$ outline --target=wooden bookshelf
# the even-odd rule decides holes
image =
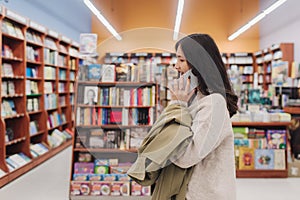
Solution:
[[[249,170],[241,169],[236,169],[236,177],[241,178],[286,178],[288,175],[287,150],[287,146],[285,149],[285,168],[284,170],[270,169],[262,169],[264,170],[258,169],[253,169]],[[292,123],[290,122],[232,122],[232,126],[235,127],[244,127],[261,129],[266,131],[267,130],[276,129],[281,130],[285,130],[286,132],[285,139],[286,137],[286,143],[288,143],[288,126]]]
[[[72,114],[70,96],[74,94],[74,90],[70,90],[70,82],[75,82],[78,66],[79,54],[78,56],[79,45],[75,42],[29,19],[1,6],[0,9],[0,19],[2,26],[0,41],[2,47],[0,51],[2,56],[0,60],[1,68],[0,88],[1,88],[0,102],[1,106],[0,133],[0,169],[7,174],[0,178],[0,188],[58,153],[67,147],[72,145],[72,141],[68,140],[57,147],[50,148],[48,138],[56,128],[61,131],[72,128],[74,124],[74,120]],[[10,155],[21,153],[26,155],[30,160],[27,164],[10,171],[6,160]],[[49,109],[45,107],[46,101],[46,94],[45,90],[46,82],[50,82],[55,90],[50,91],[56,96],[56,106]],[[30,150],[30,144],[44,144],[50,151],[35,158]],[[64,115],[64,121],[61,121],[53,126],[48,126],[50,115],[55,112],[60,116]],[[45,66],[49,66],[53,67],[55,76],[49,78],[45,77]],[[7,102],[15,107],[12,113],[2,105]],[[30,133],[30,123],[38,124],[36,132]],[[63,66],[58,63],[58,55],[64,55],[65,60]],[[64,69],[67,77],[59,78],[59,69]],[[65,90],[63,92],[56,90],[63,82]],[[61,96],[65,98],[65,104],[62,106],[58,100]],[[48,62],[47,52],[51,52],[52,62]],[[50,44],[45,41],[50,38],[53,40],[55,45]],[[10,139],[6,134],[9,129],[13,134]],[[69,65],[71,58],[78,62],[73,62],[73,66]],[[65,50],[59,49],[60,45],[64,46]],[[74,72],[70,81],[70,71]],[[73,50],[72,53],[68,52],[71,46]]]
[[[92,157],[91,163],[97,158],[107,159],[112,158],[118,158],[119,163],[123,163],[134,162],[137,156],[137,146],[131,146],[129,138],[132,130],[138,129],[145,134],[149,131],[157,115],[157,104],[159,100],[159,85],[155,82],[154,77],[147,77],[148,81],[141,82],[138,77],[136,80],[121,81],[116,79],[110,82],[106,82],[90,80],[91,76],[89,74],[94,70],[89,70],[88,65],[94,64],[87,61],[82,61],[83,64],[80,67],[81,75],[76,83],[76,102],[75,107],[76,115],[75,130],[76,134],[73,146],[72,170],[71,181],[73,181],[74,165],[79,162],[80,154],[90,154]],[[113,147],[108,139],[103,139],[106,145],[101,147],[90,146],[91,142],[84,139],[83,137],[92,138],[92,130],[101,131],[105,134],[105,138],[110,138],[109,134],[113,133],[115,138]],[[139,60],[139,55],[134,54],[122,54],[122,60],[117,64],[115,58],[109,58],[115,61],[106,59],[106,63],[118,65],[123,62],[130,60],[135,62]],[[108,196],[110,197],[100,196],[104,199],[149,199],[149,196],[131,196],[127,197],[123,196]],[[87,92],[93,87],[97,94],[92,103],[87,103]],[[70,190],[70,198],[73,199],[89,198],[93,199],[93,196],[72,196],[72,185],[71,183]],[[122,113],[122,120],[115,118],[116,121],[106,116],[118,115],[116,114],[111,114],[115,111],[119,112],[118,116]],[[151,59],[154,54],[145,53],[140,55],[144,59]],[[102,120],[100,123],[94,119],[96,116]],[[142,113],[141,115],[137,114],[134,118],[133,112]],[[124,114],[124,110],[129,110],[129,112]],[[107,110],[108,114],[102,114]],[[114,54],[108,54],[113,57]],[[93,79],[99,80],[93,76]],[[124,146],[120,145],[124,142]]]
[[[272,84],[272,62],[288,61],[288,69],[289,75],[288,73],[289,78],[291,76],[291,72],[292,64],[294,61],[294,44],[292,43],[278,43],[280,44],[275,44],[269,47],[262,50],[258,51],[253,54],[254,55],[256,72],[258,72],[258,77],[259,81],[258,81],[264,90],[267,90],[270,84]]]

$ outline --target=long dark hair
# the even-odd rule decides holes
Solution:
[[[192,34],[183,38],[177,42],[175,46],[176,51],[180,46],[183,52],[189,66],[192,70],[192,72],[198,79],[200,92],[205,95],[208,95],[212,93],[220,93],[226,100],[227,104],[227,108],[231,117],[237,112],[238,108],[237,104],[238,98],[232,89],[230,81],[227,74],[226,68],[222,60],[221,55],[217,46],[213,39],[209,35],[205,34]]]

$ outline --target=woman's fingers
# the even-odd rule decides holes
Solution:
[[[187,93],[191,92],[189,91],[190,89],[190,82],[191,84],[190,76],[187,80],[187,82],[185,88],[185,92]]]

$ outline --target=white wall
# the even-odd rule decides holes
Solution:
[[[33,21],[42,25],[48,28],[72,39],[79,42],[79,37],[80,33],[85,33],[91,31],[91,13],[88,9],[84,4],[82,0],[9,0],[6,3],[4,0],[0,0],[0,4],[24,17],[27,17]]]
[[[300,0],[287,0],[284,4],[268,15],[260,22],[260,49],[263,49],[269,47],[273,44],[277,44],[286,42],[290,42],[294,43],[294,61],[300,61],[300,14],[299,10],[300,6]],[[260,11],[266,8],[274,2],[278,0],[260,0]]]

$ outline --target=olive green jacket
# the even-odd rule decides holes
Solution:
[[[192,123],[192,118],[187,108],[176,104],[171,104],[165,108],[164,112],[158,118],[138,150],[138,155],[137,159],[130,169],[127,172],[130,177],[141,185],[153,185],[155,182],[155,188],[152,195],[152,199],[157,200],[168,200],[172,199],[180,200],[184,200],[188,183],[191,175],[193,167],[187,169],[181,168],[171,162],[175,160],[184,152],[187,145],[191,142],[193,134],[190,128]]]

